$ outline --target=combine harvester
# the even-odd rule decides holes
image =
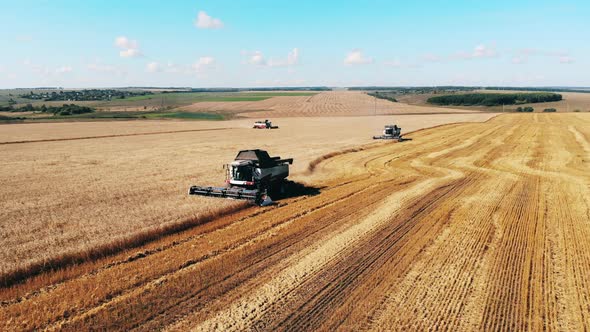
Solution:
[[[272,126],[272,122],[268,120],[263,120],[265,121],[256,121],[254,124],[253,128],[256,129],[277,129],[280,127],[276,126]]]
[[[283,159],[279,157],[270,157],[267,151],[257,149],[253,150],[243,150],[239,152],[232,163],[224,166],[226,170],[226,181],[227,187],[210,187],[192,186],[189,190],[189,195],[196,195],[217,197],[233,199],[249,200],[260,206],[266,206],[273,203],[271,195],[276,197],[285,193],[287,184],[285,180],[289,174],[289,165],[293,163],[293,158]]]
[[[401,128],[396,125],[385,125],[383,132],[383,135],[377,136],[373,136],[373,139],[384,139],[388,140],[391,139],[391,140],[395,139],[401,142],[405,139],[402,138],[401,132]]]

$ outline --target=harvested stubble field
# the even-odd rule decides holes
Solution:
[[[308,96],[278,96],[259,101],[239,102],[200,102],[187,106],[182,107],[179,109],[197,112],[222,112],[238,114],[247,117],[262,117],[339,116],[352,116],[380,114],[414,114],[437,113],[469,113],[474,111],[469,110],[424,106],[417,106],[400,103],[396,103],[381,99],[374,98],[361,91],[330,91]]]
[[[94,254],[97,247],[125,241],[141,232],[157,232],[160,227],[186,223],[197,223],[205,216],[239,204],[234,201],[187,197],[188,187],[193,184],[223,185],[224,175],[223,164],[231,161],[240,149],[265,148],[272,154],[296,158],[292,170],[295,177],[306,170],[312,160],[332,151],[354,147],[371,141],[371,135],[380,133],[384,124],[395,121],[389,116],[344,118],[300,118],[276,119],[279,130],[253,130],[251,120],[238,120],[209,122],[151,121],[17,124],[0,126],[0,151],[3,172],[0,176],[0,251],[0,277],[40,265],[55,264],[54,259],[82,252],[82,257]],[[399,116],[394,119],[407,131],[458,121],[484,121],[493,114],[473,114],[469,115]]]
[[[317,164],[307,180],[323,188],[320,195],[289,198],[276,207],[244,209],[122,253],[47,274],[0,290],[0,329],[45,329],[192,330],[482,330],[582,330],[590,328],[590,226],[589,207],[590,117],[582,114],[509,114],[481,123],[455,124],[415,132],[406,143],[380,143],[333,156]],[[170,143],[143,142],[147,146],[156,144],[163,160],[169,159],[168,145],[183,148],[178,139]],[[189,201],[175,201],[179,212]],[[22,151],[37,143],[27,143],[19,146]],[[118,207],[135,208],[126,201]],[[169,168],[171,180],[177,169]],[[145,176],[134,159],[133,165]],[[149,153],[143,161],[151,162]],[[57,150],[41,146],[36,149]]]

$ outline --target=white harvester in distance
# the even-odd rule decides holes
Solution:
[[[256,129],[277,129],[280,127],[276,126],[273,126],[271,121],[267,120],[263,120],[265,121],[256,121],[254,124],[253,128]]]
[[[383,132],[383,134],[379,136],[373,136],[373,139],[395,139],[401,142],[403,139],[401,133],[401,128],[394,124],[395,125],[385,125]]]

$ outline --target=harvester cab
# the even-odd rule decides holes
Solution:
[[[285,181],[289,174],[289,165],[293,163],[293,158],[285,159],[278,157],[272,157],[264,150],[256,149],[254,150],[243,150],[239,152],[232,163],[224,166],[226,170],[226,187],[210,187],[192,186],[189,190],[189,195],[197,195],[249,200],[258,205],[263,206],[272,204],[271,196],[276,197],[284,194],[286,187]]]
[[[387,125],[385,126],[383,131],[383,135],[377,136],[373,136],[373,139],[395,139],[399,141],[403,140],[401,133],[401,128],[394,124],[395,125]]]

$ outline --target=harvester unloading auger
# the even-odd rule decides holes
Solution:
[[[264,206],[272,204],[271,196],[283,195],[287,187],[285,179],[289,176],[289,165],[293,163],[293,158],[283,159],[279,157],[272,157],[264,150],[254,149],[256,150],[243,150],[239,152],[232,163],[224,166],[226,170],[226,181],[227,187],[193,186],[189,188],[189,195],[197,195],[236,199],[249,200],[260,206]]]

